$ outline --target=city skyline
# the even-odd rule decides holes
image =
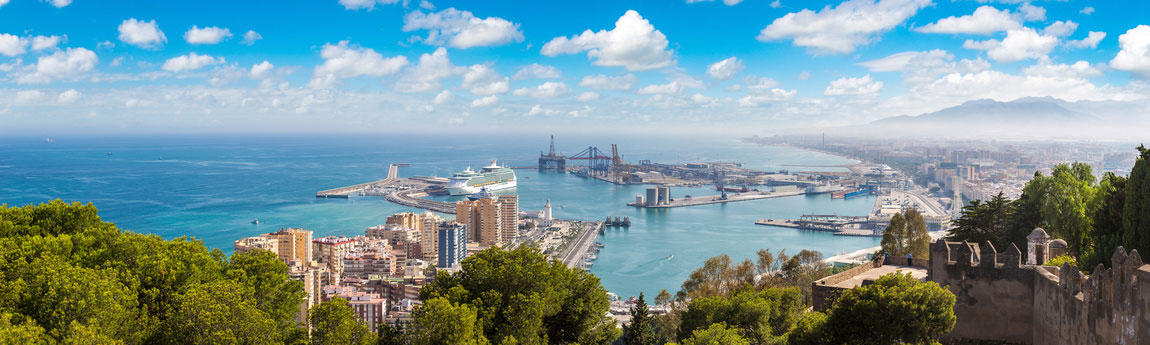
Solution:
[[[644,126],[650,130],[763,132],[766,128],[856,125],[887,117],[927,113],[983,98],[1007,101],[1027,97],[1052,97],[1068,101],[1113,101],[1136,112],[1146,109],[1144,77],[1150,76],[1150,27],[1131,14],[1147,10],[1142,2],[861,0],[820,2],[756,1],[591,2],[578,4],[336,0],[312,2],[288,2],[274,8],[253,3],[139,4],[12,0],[0,6],[0,134],[285,132],[506,131],[541,129],[554,131],[611,130],[618,124]]]

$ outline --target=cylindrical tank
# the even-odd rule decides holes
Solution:
[[[652,187],[647,189],[646,194],[646,206],[653,206],[657,205],[660,199],[658,187]]]
[[[659,186],[658,189],[658,196],[659,198],[658,203],[662,205],[669,204],[670,197],[669,194],[669,187],[665,186]]]

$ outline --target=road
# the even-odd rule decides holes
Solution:
[[[565,250],[560,256],[560,261],[569,267],[579,267],[583,260],[583,258],[588,249],[597,237],[597,229],[602,225],[598,223],[581,223],[582,229],[571,242],[569,242]]]

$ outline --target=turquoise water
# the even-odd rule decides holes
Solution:
[[[0,202],[16,206],[59,198],[95,203],[104,219],[133,231],[157,234],[166,238],[193,236],[230,254],[232,241],[283,227],[307,227],[319,236],[361,234],[365,228],[382,223],[388,215],[411,210],[374,197],[355,197],[349,200],[314,199],[315,191],[382,178],[389,163],[412,163],[412,167],[401,170],[401,176],[424,175],[446,176],[465,167],[485,165],[492,158],[514,166],[533,166],[540,150],[547,149],[547,136],[495,137],[361,136],[210,136],[101,138],[97,137],[59,137],[54,144],[44,144],[41,138],[0,138]],[[634,224],[627,230],[609,230],[598,240],[605,245],[591,271],[601,278],[605,288],[624,297],[664,289],[674,292],[689,273],[710,256],[726,253],[737,259],[752,257],[757,249],[788,250],[815,249],[827,256],[877,245],[879,240],[754,225],[756,219],[795,217],[805,213],[866,214],[874,199],[831,200],[828,196],[801,196],[672,209],[636,209],[624,205],[643,191],[643,186],[619,186],[566,174],[518,170],[522,210],[537,210],[550,198],[557,218],[597,220],[607,216],[629,216]],[[787,148],[750,145],[728,138],[700,138],[694,139],[562,137],[556,142],[560,151],[573,154],[592,144],[605,149],[617,142],[626,160],[650,159],[657,162],[738,161],[753,169],[843,170],[833,166],[852,163],[842,158]],[[674,196],[715,194],[714,190],[677,188],[671,190]],[[249,224],[256,217],[262,224]]]

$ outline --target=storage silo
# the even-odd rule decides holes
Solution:
[[[659,189],[656,187],[651,187],[646,190],[646,206],[656,206],[660,200]]]
[[[670,199],[669,192],[669,186],[658,186],[658,198],[659,196],[658,204],[665,205],[669,204]]]

